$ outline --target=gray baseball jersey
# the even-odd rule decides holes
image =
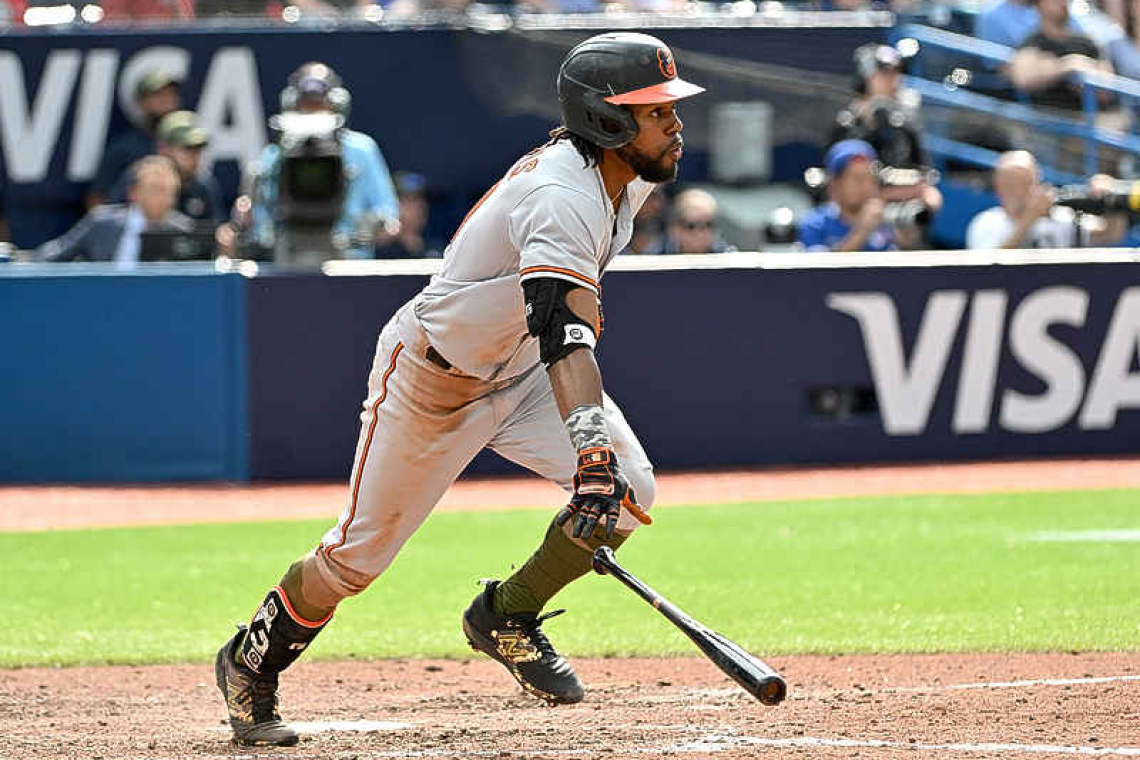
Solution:
[[[634,216],[654,187],[638,178],[628,185],[616,216],[597,168],[587,168],[582,157],[565,139],[524,156],[472,209],[449,246],[440,272],[414,300],[416,315],[434,347],[455,366],[475,377],[490,379],[519,374],[538,362],[538,341],[527,334],[521,281],[534,277],[556,277],[597,292],[599,279],[609,261],[629,243]]]
[[[521,282],[532,277],[557,277],[597,292],[599,279],[607,264],[630,240],[633,217],[654,187],[638,179],[628,185],[616,215],[597,167],[589,167],[569,141],[558,141],[524,156],[471,210],[447,249],[441,272],[382,329],[370,378],[351,481],[350,499],[336,526],[328,531],[317,551],[317,566],[327,584],[348,596],[359,591],[384,570],[474,456],[486,446],[570,491],[577,460],[538,352],[537,340],[527,333]],[[606,395],[602,401],[615,451],[643,509],[651,507],[655,486],[650,461],[616,404]],[[617,530],[628,533],[639,523],[623,510]]]

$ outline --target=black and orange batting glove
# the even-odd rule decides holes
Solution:
[[[607,447],[587,447],[579,451],[577,471],[573,479],[574,495],[568,505],[558,516],[558,524],[563,525],[572,515],[576,517],[573,533],[574,537],[589,538],[600,521],[605,527],[606,539],[613,537],[621,508],[625,507],[643,524],[651,524],[651,518],[637,506],[635,495],[619,466],[614,451]]]

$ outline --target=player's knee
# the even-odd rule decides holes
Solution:
[[[359,594],[368,587],[377,575],[356,570],[338,561],[336,556],[323,551],[318,551],[310,557],[311,572],[304,572],[303,577],[303,596],[313,604],[334,607],[345,598]]]
[[[636,498],[637,503],[644,511],[652,507],[656,494],[656,480],[651,466],[646,465],[642,467],[636,467],[626,473]]]

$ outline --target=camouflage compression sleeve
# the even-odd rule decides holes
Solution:
[[[576,451],[589,447],[601,447],[612,448],[612,443],[608,431],[602,407],[597,405],[584,405],[574,408],[567,416],[565,422],[572,443]]]

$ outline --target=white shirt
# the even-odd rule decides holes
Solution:
[[[1080,243],[1076,243],[1075,213],[1072,209],[1054,205],[1048,216],[1035,220],[1031,226],[1024,242],[1016,247],[1023,248],[1070,248],[1088,244],[1092,230],[1099,224],[1099,217],[1082,216]],[[1014,231],[1017,223],[1000,205],[979,213],[971,221],[967,230],[967,248],[972,249],[998,249],[1007,241]]]
[[[554,277],[598,292],[600,277],[609,261],[630,242],[633,217],[655,187],[637,178],[627,186],[616,215],[597,167],[586,167],[584,159],[567,139],[524,155],[472,208],[447,248],[441,270],[414,300],[414,311],[432,346],[460,371],[487,380],[508,378],[526,371],[539,361],[538,342],[527,333],[522,282],[533,277]]]
[[[118,269],[127,269],[134,268],[138,263],[141,244],[141,233],[146,229],[146,219],[138,207],[130,205],[122,234],[114,259]]]

